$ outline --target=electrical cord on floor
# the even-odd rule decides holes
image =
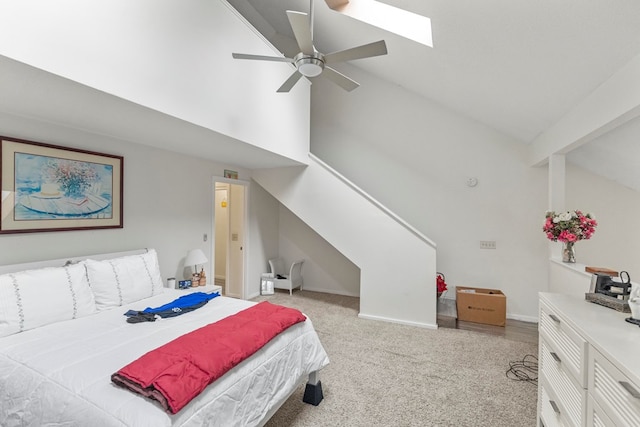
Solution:
[[[509,362],[510,367],[506,372],[506,377],[513,380],[530,382],[537,385],[538,377],[538,357],[527,353],[521,361]]]

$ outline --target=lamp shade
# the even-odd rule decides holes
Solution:
[[[193,265],[195,266],[199,264],[203,264],[208,262],[208,260],[201,249],[193,249],[188,252],[186,257],[185,260],[185,265]]]

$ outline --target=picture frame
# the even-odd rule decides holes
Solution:
[[[238,179],[238,172],[236,171],[230,170],[226,170],[225,168],[224,172],[224,176],[225,178],[234,179]]]
[[[123,228],[123,157],[109,154],[8,137],[0,136],[0,234]]]

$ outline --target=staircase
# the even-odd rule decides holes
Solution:
[[[436,248],[434,243],[315,156],[310,154],[309,166],[253,170],[253,179],[352,262],[360,268],[360,310],[359,317],[430,328],[436,328]]]

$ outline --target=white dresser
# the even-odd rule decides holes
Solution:
[[[575,296],[547,293],[540,293],[539,320],[539,352],[538,425],[547,427],[562,426],[619,426],[640,427],[640,327],[624,321],[630,315],[591,303]]]

